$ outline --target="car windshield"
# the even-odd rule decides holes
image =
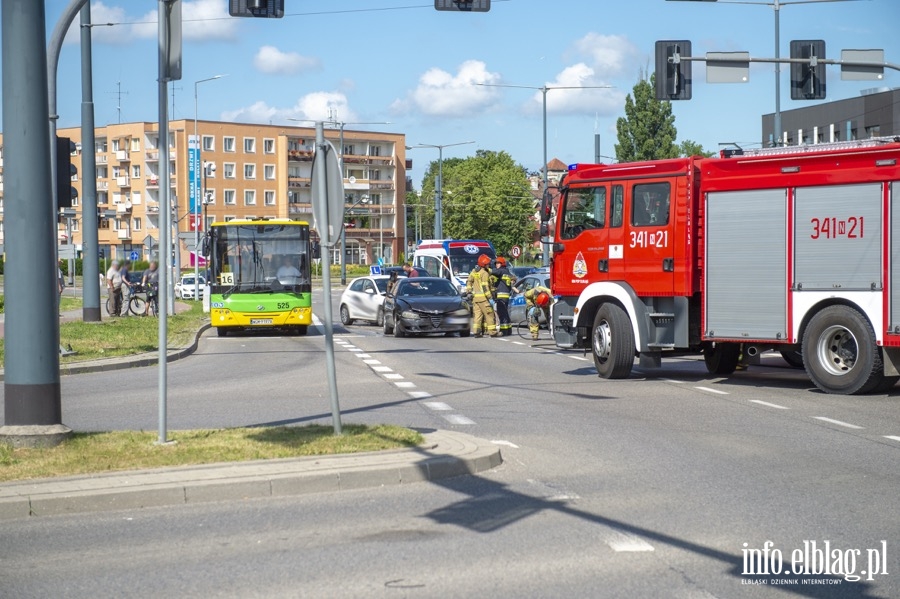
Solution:
[[[452,283],[444,279],[430,279],[414,278],[404,280],[400,283],[397,293],[399,297],[431,296],[448,297],[459,296],[456,288]]]

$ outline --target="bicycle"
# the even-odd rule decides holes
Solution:
[[[148,295],[139,284],[134,284],[127,302],[123,301],[122,310],[122,315],[132,314],[136,316],[144,314],[147,303],[146,295]],[[112,316],[112,298],[108,298],[106,302],[106,311],[108,315]]]
[[[533,340],[531,335],[529,318],[527,316],[525,319],[520,321],[516,326],[516,330],[520,338],[529,340]],[[544,332],[549,333],[548,325],[545,323],[539,324],[539,339],[542,337]]]

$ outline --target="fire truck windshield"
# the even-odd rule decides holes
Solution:
[[[606,187],[570,188],[566,196],[566,200],[563,206],[561,238],[566,239],[573,239],[586,230],[604,228],[606,216]]]

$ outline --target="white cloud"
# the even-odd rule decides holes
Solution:
[[[118,44],[125,44],[137,39],[153,39],[158,37],[158,10],[155,8],[138,17],[127,16],[124,8],[105,5],[102,1],[91,2],[92,38],[95,43]],[[182,29],[183,39],[189,41],[220,40],[230,40],[236,37],[240,19],[230,17],[226,9],[227,3],[220,0],[186,0],[182,5]],[[78,43],[80,36],[79,18],[77,15],[66,36],[65,43]],[[100,26],[98,25],[112,22],[113,26]]]
[[[418,86],[404,99],[395,100],[391,107],[393,111],[401,113],[416,110],[431,116],[450,117],[458,117],[470,115],[474,112],[483,110],[495,102],[499,95],[498,88],[482,87],[478,83],[497,83],[501,80],[499,74],[489,72],[484,62],[476,60],[469,60],[461,64],[455,76],[439,68],[428,69],[420,78]]]
[[[250,106],[222,113],[221,117],[223,121],[258,123],[291,123],[290,119],[311,120],[328,120],[333,117],[340,119],[347,122],[359,120],[359,116],[350,108],[347,98],[342,92],[313,92],[299,98],[294,106],[286,108],[272,107],[263,101],[259,101]]]
[[[614,88],[597,76],[593,68],[583,63],[578,63],[563,70],[554,81],[546,83],[548,88],[563,87],[586,89],[550,89],[547,93],[547,113],[562,114],[596,114],[608,116],[616,113],[624,105],[625,93],[621,90]],[[542,109],[543,93],[538,91],[526,107],[527,112],[533,112]]]
[[[260,71],[269,74],[275,74],[290,75],[318,68],[322,65],[317,58],[306,57],[294,52],[283,52],[276,47],[267,45],[261,47],[254,58],[254,66]]]
[[[641,58],[641,54],[635,45],[630,42],[625,36],[617,35],[603,35],[592,32],[574,42],[573,46],[580,55],[587,58],[590,65],[594,70],[596,75],[600,77],[608,77],[620,74],[631,70]]]

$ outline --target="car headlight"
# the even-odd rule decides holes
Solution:
[[[455,311],[451,313],[455,316],[469,316],[469,312],[467,308],[462,308]]]
[[[411,320],[415,320],[419,319],[419,315],[416,313],[408,310],[404,310],[406,311],[401,312],[401,317],[405,319]]]

